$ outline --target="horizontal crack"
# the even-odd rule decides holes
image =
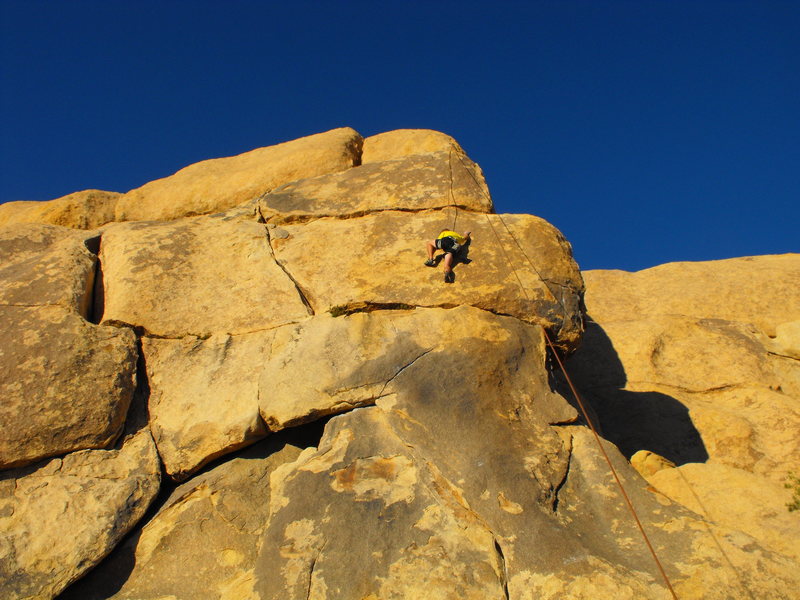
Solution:
[[[289,225],[304,224],[313,221],[327,219],[340,221],[353,219],[380,213],[389,212],[414,213],[435,212],[440,212],[454,208],[453,203],[441,206],[433,207],[428,207],[417,209],[396,207],[379,209],[369,209],[342,214],[283,214],[278,212],[271,214],[265,218],[267,223],[275,225]],[[466,206],[462,205],[454,205],[460,210],[477,215],[490,214],[473,210]],[[263,213],[259,209],[259,214],[264,218]]]
[[[772,351],[767,351],[767,354],[781,358],[784,358],[789,360],[800,361],[800,358],[793,356],[791,356]]]

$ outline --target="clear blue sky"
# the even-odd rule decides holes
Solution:
[[[665,262],[800,251],[800,2],[607,1],[491,2],[451,1],[405,2],[85,1],[0,1],[0,138],[0,200],[45,200],[90,187],[123,192],[200,160],[233,154],[346,125],[366,136],[396,128],[430,128],[452,134],[485,171],[498,212],[526,212],[545,217],[565,233],[582,268],[640,269]]]

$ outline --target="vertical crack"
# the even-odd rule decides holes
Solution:
[[[309,570],[307,585],[307,589],[306,600],[310,599],[313,583],[313,575],[315,567],[321,554],[327,542],[323,542],[323,544],[317,552],[311,562]]]
[[[572,445],[572,436],[569,437],[570,442],[568,449],[567,463],[565,468],[563,477],[556,487],[554,491],[552,507],[553,513],[557,515],[559,503],[559,493],[567,481],[570,469],[573,450]]]
[[[271,237],[269,233],[268,227],[264,227],[268,247],[271,255],[277,266],[281,269],[294,285],[301,301],[307,309],[307,313],[311,316],[315,315],[315,313],[310,302],[307,297],[302,287],[299,283],[276,257],[271,241]]]
[[[509,600],[508,579],[508,575],[507,566],[504,554],[500,545],[497,538],[493,538],[494,540],[494,546],[500,565],[502,569],[502,581],[505,600]]]
[[[100,235],[84,240],[84,244],[88,251],[92,253],[95,257],[94,270],[86,289],[85,312],[85,316],[86,320],[94,324],[99,324],[102,319],[104,308],[104,292],[102,264],[99,256],[102,237],[103,236]]]

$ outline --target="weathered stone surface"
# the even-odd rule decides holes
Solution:
[[[357,132],[349,128],[341,128],[275,145],[257,149],[237,156],[207,160],[188,166],[171,176],[148,183],[123,195],[118,201],[115,214],[115,221],[166,220],[187,216],[211,213],[235,206],[291,181],[344,170],[359,163],[363,140]]]
[[[321,315],[301,323],[276,330],[269,357],[261,372],[259,400],[261,414],[271,430],[275,431],[354,408],[374,404],[377,400],[393,396],[393,379],[411,367],[424,370],[435,364],[438,355],[450,346],[482,339],[496,352],[522,362],[526,344],[537,344],[541,341],[517,321],[465,306],[451,309],[383,310],[338,317]],[[577,418],[577,413],[559,397],[556,402],[548,402],[546,394],[537,406],[539,413],[550,422],[568,422]],[[484,381],[493,380],[499,385],[506,385],[493,370],[494,362],[478,365],[469,376]],[[526,363],[526,370],[535,369]]]
[[[357,216],[381,210],[415,210],[455,207],[480,212],[492,212],[492,201],[480,168],[467,157],[446,152],[428,154],[417,154],[394,160],[370,163],[342,172],[294,182],[278,188],[260,200],[261,212],[270,223],[278,224],[328,216]]]
[[[370,138],[359,165],[359,136],[349,129],[195,166],[126,194],[115,217],[165,219],[217,211],[204,217],[105,225],[102,235],[41,226],[0,234],[0,246],[8,249],[0,302],[13,318],[0,348],[31,350],[30,358],[11,362],[59,376],[50,351],[66,364],[82,351],[69,338],[103,334],[142,336],[139,385],[124,444],[113,450],[86,450],[4,473],[0,483],[0,552],[1,596],[50,598],[94,565],[139,517],[157,485],[158,463],[150,430],[170,476],[183,480],[215,458],[251,443],[249,448],[177,489],[148,523],[64,598],[326,598],[372,600],[379,598],[665,598],[669,595],[591,435],[558,391],[563,381],[546,360],[543,324],[565,351],[574,349],[582,336],[582,281],[568,244],[553,227],[532,216],[493,215],[482,175],[450,137],[432,131],[397,131]],[[570,365],[583,396],[592,401],[605,434],[620,445],[604,444],[680,598],[793,597],[800,586],[796,530],[784,512],[783,476],[800,458],[800,362],[798,356],[798,256],[784,256],[662,267],[635,274],[589,273],[589,333]],[[454,285],[444,285],[441,270],[424,268],[425,242],[444,228],[473,232]],[[110,384],[134,372],[91,367],[115,339],[99,336],[82,367]],[[77,419],[90,425],[117,423],[106,394],[89,417]],[[318,448],[273,450],[310,429]],[[45,324],[21,336],[15,327],[22,313]],[[27,404],[8,411],[25,438]],[[97,243],[102,247],[94,298],[91,293]],[[724,494],[743,498],[722,517]],[[649,486],[624,458],[638,452],[632,460],[651,479]],[[106,328],[80,321],[79,314],[104,321]],[[27,400],[14,380],[9,392]],[[72,397],[59,410],[81,407]],[[691,478],[697,493],[680,487]]]
[[[33,224],[23,224],[10,227],[0,228],[0,305],[34,306],[59,305],[86,317],[89,313],[92,297],[96,257],[87,248],[87,234],[76,232],[57,226]]]
[[[376,407],[361,408],[331,419],[319,448],[306,450],[296,463],[283,466],[272,474],[271,516],[256,567],[256,590],[262,598],[396,598],[409,597],[474,598],[596,598],[611,594],[630,597],[667,598],[667,593],[606,468],[584,427],[553,428],[538,407],[566,402],[550,391],[544,368],[544,343],[540,329],[496,318],[496,335],[488,324],[475,329],[472,336],[445,335],[452,343],[422,356],[395,375],[383,390]],[[640,514],[671,566],[672,582],[690,598],[708,586],[706,598],[725,598],[730,585],[721,554],[708,557],[714,541],[705,539],[706,525],[694,515],[647,491],[645,484],[610,444],[607,449],[640,508]],[[760,549],[751,557],[755,543],[749,536],[715,529],[721,542],[752,589],[765,589],[777,598],[790,598],[797,581],[793,562]]]
[[[570,360],[569,367],[585,397],[593,403],[605,435],[636,461],[654,452],[679,467],[648,469],[646,464],[637,467],[663,493],[708,518],[708,552],[725,559],[721,567],[739,567],[739,560],[753,560],[755,555],[740,544],[725,545],[737,539],[730,530],[744,531],[775,553],[761,566],[767,574],[785,569],[783,557],[797,560],[796,532],[790,527],[784,491],[777,493],[787,473],[800,462],[800,364],[791,354],[792,325],[800,313],[799,256],[788,255],[666,265],[637,273],[607,272],[584,272],[587,285],[585,300],[590,320],[582,346]],[[792,597],[750,574],[727,578],[734,597]],[[692,586],[690,597],[705,597],[706,592]]]
[[[0,473],[0,567],[0,597],[12,599],[51,599],[101,560],[122,538],[143,515],[159,490],[160,466],[155,447],[146,427],[128,435],[118,449],[81,451],[32,466]]]
[[[728,528],[740,530],[755,538],[765,547],[796,560],[800,560],[800,519],[785,509],[791,498],[791,493],[780,483],[774,482],[740,469],[720,464],[706,464],[690,463],[674,469],[660,470],[648,476],[648,481],[662,493],[689,508],[706,519]]]
[[[279,468],[272,474],[271,515],[256,566],[256,597],[266,599],[353,598],[458,598],[479,600],[504,598],[504,566],[490,529],[458,502],[457,492],[397,437],[378,408],[366,408],[332,420],[319,449],[307,449],[296,463]]]
[[[557,230],[545,221],[529,215],[506,215],[502,217],[513,237],[500,221],[501,216],[459,212],[458,229],[472,231],[473,241],[468,252],[470,263],[455,266],[456,284],[443,284],[441,270],[423,267],[426,240],[434,238],[442,228],[451,226],[439,212],[425,212],[412,215],[402,212],[387,211],[355,219],[340,220],[322,219],[298,225],[287,225],[271,230],[271,240],[277,259],[298,283],[316,314],[333,308],[369,304],[375,305],[446,306],[470,305],[552,327],[558,343],[572,348],[580,338],[583,324],[579,304],[582,291],[582,281],[568,244]],[[540,275],[531,268],[525,255],[533,262]],[[504,243],[500,248],[492,228]]]
[[[800,254],[779,255],[737,258],[717,261],[669,263],[634,273],[619,271],[588,271],[583,273],[586,281],[589,313],[597,322],[604,323],[615,321],[650,318],[657,315],[679,315],[751,323],[768,335],[774,335],[776,327],[783,322],[800,320]]]
[[[175,490],[152,519],[122,545],[95,571],[61,595],[62,600],[98,600],[108,598],[138,600],[161,600],[165,598],[186,598],[230,600],[258,598],[253,589],[255,583],[254,564],[262,533],[268,519],[270,503],[270,474],[276,467],[296,459],[300,450],[277,436],[248,449],[236,457],[193,479]]]
[[[770,348],[772,352],[791,358],[800,360],[800,320],[781,323],[776,328],[776,335]]]
[[[128,223],[110,225],[103,235],[100,256],[103,267],[105,306],[103,321],[122,322],[143,328],[147,334],[172,337],[191,335],[206,337],[214,333],[234,334],[270,328],[308,315],[308,311],[292,281],[274,260],[264,225],[254,222],[199,217],[164,223]]]
[[[707,521],[670,500],[645,484],[610,443],[603,442],[609,456],[679,598],[706,599],[748,598],[755,597],[792,599],[800,582],[800,570],[796,561],[789,557],[775,553],[742,531]],[[568,476],[559,493],[559,516],[571,532],[578,532],[582,542],[591,549],[605,548],[616,571],[609,580],[607,563],[591,576],[582,580],[542,573],[532,581],[525,578],[521,582],[547,587],[544,595],[536,594],[543,588],[535,586],[529,591],[519,590],[519,598],[608,597],[620,595],[633,598],[670,597],[662,587],[650,555],[604,459],[599,452],[590,432],[584,427],[569,427],[565,429],[572,437],[572,451]],[[650,573],[662,589],[660,595],[651,583],[649,591],[635,581],[643,575],[637,571]],[[678,469],[666,469],[656,474],[674,472]],[[598,563],[596,554],[589,562]]]
[[[646,478],[661,470],[675,468],[676,464],[659,455],[649,451],[644,450],[640,450],[633,455],[630,460],[631,464],[639,474]]]
[[[439,152],[457,152],[463,156],[464,152],[454,138],[438,131],[423,129],[399,129],[364,138],[362,157],[362,164],[384,161],[420,154]]]
[[[116,203],[121,194],[116,192],[111,192],[99,190],[86,190],[77,192],[49,201],[26,201],[10,202],[0,205],[0,226],[27,223],[44,223],[85,230],[93,229],[114,220]]]
[[[150,389],[149,406],[150,426],[167,473],[175,479],[183,479],[217,456],[233,451],[266,435],[267,430],[259,414],[258,400],[260,371],[269,353],[274,330],[236,336],[217,334],[205,340],[192,337],[175,340],[143,338],[143,347]],[[307,368],[293,373],[294,377],[304,377],[304,372]]]
[[[22,465],[46,457],[87,448],[103,448],[114,442],[122,429],[135,386],[137,353],[135,336],[130,330],[92,325],[80,317],[58,306],[31,307],[1,306],[0,312],[0,468]]]
[[[790,331],[800,309],[800,294],[782,287],[797,276],[795,255],[688,264],[685,300],[678,299],[673,268],[659,268],[666,282],[660,287],[652,269],[634,274],[611,273],[611,279],[621,277],[627,286],[615,289],[605,273],[587,273],[586,309],[595,322],[588,325],[583,346],[570,361],[570,368],[598,412],[605,433],[629,456],[639,450],[649,450],[677,463],[710,461],[744,469],[779,482],[800,460],[800,362],[781,352],[782,344],[790,345],[790,334],[771,340],[764,332]],[[699,296],[693,285],[707,286],[716,281],[719,287],[704,287],[705,298],[702,304],[691,296]],[[644,292],[664,288],[650,299],[650,307],[641,307]],[[633,289],[630,305],[626,308],[624,293]],[[676,313],[681,311],[697,311],[701,316]],[[764,280],[764,271],[772,280]]]

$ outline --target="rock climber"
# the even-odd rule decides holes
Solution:
[[[427,252],[428,258],[424,264],[430,267],[435,267],[437,262],[434,258],[435,250],[440,249],[444,251],[444,282],[451,283],[456,279],[452,269],[456,257],[463,247],[469,244],[471,240],[470,236],[471,232],[467,232],[463,236],[453,231],[443,229],[436,239],[427,242]]]

